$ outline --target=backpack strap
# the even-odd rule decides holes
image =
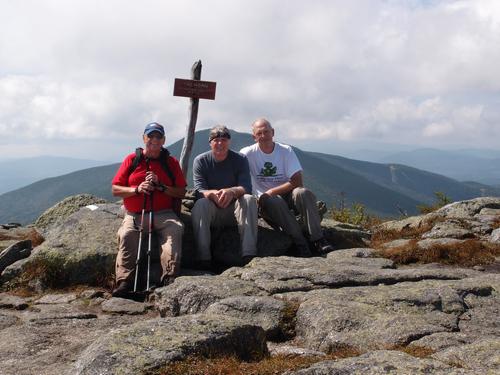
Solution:
[[[175,185],[175,177],[168,165],[168,160],[170,156],[170,152],[166,148],[162,148],[159,159],[162,168],[166,173],[172,182],[172,185]],[[135,156],[131,165],[129,169],[129,175],[133,173],[133,172],[137,167],[141,161],[143,157],[143,149],[139,146],[135,151]]]
[[[162,148],[160,155],[160,163],[162,167],[169,177],[172,182],[172,185],[175,186],[175,177],[168,165],[168,161],[170,157],[170,153],[167,148]]]
[[[132,174],[139,164],[142,158],[143,153],[143,149],[139,147],[135,149],[135,156],[133,160],[132,164],[129,168],[129,175]]]

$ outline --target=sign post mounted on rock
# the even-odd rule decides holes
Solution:
[[[180,163],[182,171],[186,176],[189,159],[193,143],[198,111],[199,102],[199,98],[215,100],[216,82],[204,81],[200,81],[202,65],[201,60],[199,60],[193,64],[191,71],[191,80],[181,79],[177,78],[175,79],[173,96],[177,96],[190,97],[190,116],[188,125],[186,129],[186,133],[180,158]]]

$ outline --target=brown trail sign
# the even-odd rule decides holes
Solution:
[[[176,78],[174,85],[174,96],[181,96],[195,98],[210,99],[215,100],[216,82],[207,81],[203,81],[180,79]]]
[[[180,158],[180,163],[183,174],[186,176],[188,169],[188,163],[194,140],[194,136],[198,112],[199,98],[215,100],[216,82],[204,81],[200,81],[202,65],[201,60],[199,60],[193,64],[191,71],[191,80],[181,79],[175,79],[173,96],[177,96],[190,97],[190,117],[188,125],[186,129],[186,133]]]

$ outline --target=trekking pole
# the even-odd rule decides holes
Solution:
[[[142,208],[140,225],[139,230],[139,237],[137,255],[136,264],[135,275],[134,286],[134,290],[133,288],[134,293],[137,292],[138,275],[139,271],[139,266],[141,254],[142,241],[144,222],[144,217],[146,206],[147,198],[147,194],[143,193],[144,197],[143,200],[143,204]]]
[[[144,230],[144,216],[146,207],[147,199],[147,194],[143,192],[143,203],[141,215],[141,220],[139,230],[139,236],[137,256],[136,263],[135,275],[134,286],[134,293],[138,292],[137,291],[138,278],[140,261],[141,257],[142,243],[142,238]],[[149,158],[146,158],[146,170],[149,171]]]
[[[149,218],[148,239],[148,249],[147,253],[148,257],[147,280],[146,291],[149,291],[150,287],[150,281],[151,259],[152,238],[153,224],[153,219],[154,221],[153,212],[153,197],[154,191],[151,191],[150,196],[150,207]],[[148,171],[149,169],[149,158],[148,160]]]

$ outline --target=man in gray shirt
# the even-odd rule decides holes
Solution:
[[[238,225],[241,243],[243,263],[248,263],[257,253],[256,245],[257,239],[257,205],[256,198],[251,195],[252,191],[251,180],[248,163],[246,157],[229,149],[231,136],[227,127],[220,125],[211,128],[209,135],[209,142],[211,150],[197,156],[193,164],[193,174],[194,188],[204,196],[196,202],[192,210],[192,219],[195,241],[197,249],[196,260],[196,268],[209,268],[211,264],[210,242],[211,238],[210,228],[229,225]]]

